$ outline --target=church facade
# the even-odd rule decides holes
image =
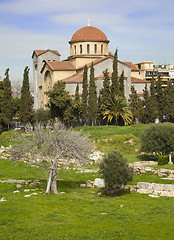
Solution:
[[[112,53],[109,52],[109,41],[104,33],[99,29],[95,27],[90,26],[86,26],[76,31],[69,42],[70,46],[70,55],[65,61],[60,61],[60,53],[56,50],[34,50],[32,55],[33,61],[33,70],[34,92],[34,109],[45,108],[45,106],[48,102],[48,98],[45,92],[51,90],[57,81],[61,81],[65,82],[66,86],[66,90],[69,91],[70,95],[74,95],[77,84],[79,85],[79,92],[82,93],[83,70],[86,64],[88,68],[88,79],[90,75],[90,67],[93,61],[94,68],[94,72],[97,89],[97,93],[99,94],[99,90],[103,87],[103,70],[104,72],[107,68],[111,79],[113,68],[113,61],[114,57]],[[140,91],[144,88],[146,81],[142,80],[143,79],[134,78],[134,81],[131,81],[131,75],[133,67],[132,65],[126,62],[122,62],[118,60],[118,75],[120,76],[123,70],[125,78],[124,80],[125,90],[125,96],[128,100],[129,97],[131,86],[132,85],[138,86],[138,90]]]

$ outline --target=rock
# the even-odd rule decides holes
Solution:
[[[30,196],[35,195],[37,195],[37,193],[31,193]]]
[[[80,187],[84,187],[83,188],[87,186],[86,184],[80,184]]]
[[[17,184],[16,187],[17,188],[22,188],[22,185],[21,184]]]
[[[19,190],[15,190],[17,191],[13,191],[13,193],[20,193]]]
[[[24,189],[24,192],[29,192],[31,190],[29,189]]]
[[[99,151],[97,151],[93,152],[93,153],[89,155],[89,159],[94,161],[95,163],[99,163],[103,158],[104,153],[103,153]]]
[[[30,195],[24,195],[24,197],[30,197]]]
[[[150,194],[147,196],[154,198],[159,198],[159,196]]]
[[[92,188],[93,186],[93,182],[90,180],[88,180],[86,186]]]
[[[5,198],[3,196],[0,200],[0,202],[4,202],[8,200],[3,199]]]
[[[106,187],[105,186],[105,184],[104,179],[96,178],[93,184],[93,186],[100,188]]]
[[[123,206],[125,205],[120,205],[121,208],[125,207]]]

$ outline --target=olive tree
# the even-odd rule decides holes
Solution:
[[[163,124],[152,124],[147,128],[144,131],[141,136],[141,151],[149,153],[154,153],[157,155],[167,155],[174,151],[174,125],[172,124],[167,124],[161,123]]]
[[[77,164],[83,164],[87,162],[88,158],[87,154],[91,148],[91,143],[87,135],[82,135],[82,133],[78,131],[73,131],[72,129],[66,130],[64,126],[60,125],[52,130],[50,129],[44,129],[41,125],[37,124],[34,129],[29,125],[26,129],[28,136],[24,136],[20,135],[19,144],[12,149],[12,158],[15,160],[19,160],[23,157],[29,163],[33,162],[39,166],[47,170],[49,174],[47,184],[46,193],[49,194],[50,190],[55,194],[58,194],[57,185],[57,181],[58,165],[67,163],[71,158],[75,159]]]

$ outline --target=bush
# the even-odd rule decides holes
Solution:
[[[114,189],[121,186],[122,185],[126,185],[129,180],[130,182],[133,178],[133,169],[128,166],[126,158],[123,158],[122,154],[117,151],[113,151],[107,154],[109,155],[107,157],[106,155],[100,165],[100,170],[104,178],[107,191],[109,189]]]
[[[161,155],[166,155],[174,151],[174,125],[170,124],[166,124],[162,123],[163,124],[152,124],[142,133],[141,140],[141,151],[145,152],[158,154]]]
[[[167,155],[161,155],[163,156],[159,156],[158,159],[158,165],[163,165],[168,164],[169,160],[169,156]]]

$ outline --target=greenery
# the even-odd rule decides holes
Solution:
[[[161,155],[163,156],[159,156],[158,159],[158,165],[164,165],[168,163],[169,161],[169,156],[167,155]]]
[[[29,70],[30,70],[27,66],[24,70],[23,79],[23,84],[21,90],[21,99],[19,109],[19,117],[22,125],[23,124],[27,124],[27,123],[31,122],[32,116],[33,116],[32,111],[33,102],[33,98],[30,92],[29,79]]]
[[[82,91],[82,121],[84,125],[86,125],[88,116],[88,110],[87,112],[88,108],[88,78],[87,73],[88,69],[86,65],[85,64],[83,75]]]
[[[170,124],[152,124],[142,133],[141,140],[141,151],[151,153],[155,152],[156,154],[163,155],[168,154],[174,151],[174,125]]]
[[[127,159],[123,157],[121,153],[117,151],[111,151],[113,152],[109,152],[107,156],[106,155],[100,165],[100,169],[103,177],[105,181],[105,183],[107,190],[112,189],[119,188],[123,185],[126,185],[129,180],[130,182],[133,178],[133,169],[128,166],[127,163]]]
[[[24,185],[18,189],[21,193],[12,193],[17,189],[15,184],[5,183],[0,182],[0,199],[3,197],[8,201],[0,203],[0,210],[2,214],[0,216],[0,238],[3,240],[16,240],[21,239],[25,240],[32,239],[37,240],[58,239],[62,240],[69,239],[81,240],[82,239],[110,239],[135,239],[133,240],[146,239],[173,240],[173,224],[174,198],[163,197],[157,198],[151,198],[146,195],[123,190],[114,197],[109,197],[104,195],[98,196],[99,188],[79,188],[80,184],[86,183],[89,179],[93,181],[96,177],[101,177],[99,173],[81,173],[76,170],[59,170],[59,190],[66,193],[57,195],[44,195],[46,184],[45,175],[48,176],[45,170],[31,166],[26,167],[25,163],[21,162],[16,165],[7,160],[0,159],[0,180],[15,179],[33,180],[38,179],[42,182],[34,186]],[[143,160],[139,153],[135,152],[135,148],[140,148],[140,140],[141,132],[146,129],[149,125],[141,124],[121,127],[119,126],[111,126],[79,127],[75,130],[83,129],[84,133],[89,133],[96,144],[98,149],[104,150],[107,152],[116,148],[131,161]],[[162,179],[158,176],[147,173],[140,175],[135,175],[133,181],[128,183],[130,185],[138,183],[136,182],[174,183],[171,181]],[[14,143],[14,135],[17,131],[5,131],[0,136],[0,145],[7,146]],[[24,198],[24,196],[36,192],[37,196],[32,196],[28,198]],[[166,165],[162,168],[169,168],[174,170],[173,165]],[[133,139],[134,145],[123,142]],[[30,189],[30,192],[24,192],[25,189]],[[144,160],[147,160],[147,155]]]

